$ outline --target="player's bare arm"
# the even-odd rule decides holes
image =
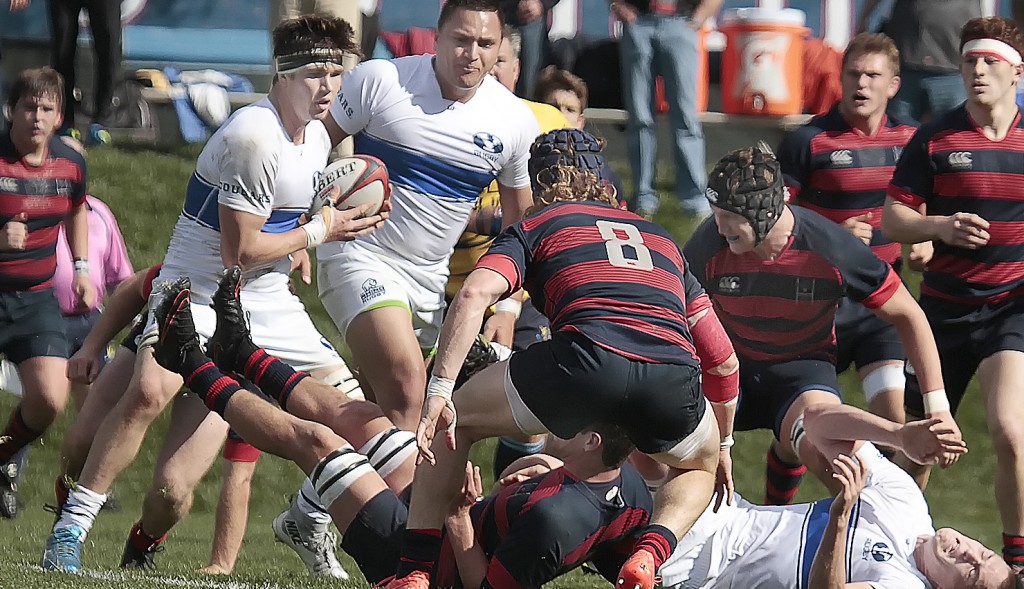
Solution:
[[[221,204],[219,211],[221,227],[221,256],[225,267],[238,265],[244,269],[250,269],[275,262],[292,253],[319,244],[310,240],[310,232],[300,227],[281,233],[268,233],[261,230],[267,218],[253,214],[234,210]],[[308,223],[322,223],[323,236],[318,239],[320,243],[332,241],[349,241],[377,229],[387,216],[386,212],[362,218],[372,205],[364,205],[357,208],[341,211],[328,206],[321,210]]]
[[[704,376],[702,386],[705,396],[709,400],[717,422],[720,435],[720,449],[715,491],[715,512],[724,504],[732,505],[735,488],[732,473],[731,449],[734,444],[733,433],[738,394],[738,378],[739,362],[731,342],[709,302],[707,307],[687,317],[687,324],[693,336],[698,355],[702,360],[702,372]]]
[[[483,335],[490,340],[511,348],[514,336],[515,322],[519,315],[524,296],[521,291],[511,295],[504,304],[495,309],[495,313],[488,318],[482,331]],[[498,183],[499,192],[502,229],[522,219],[526,211],[532,204],[532,193],[529,187],[519,188],[514,188]]]
[[[481,546],[477,540],[470,514],[470,508],[483,496],[483,488],[479,468],[467,461],[464,485],[461,492],[454,500],[445,527],[454,555],[461,580],[464,587],[480,587],[486,575],[488,564],[488,560]]]
[[[455,380],[477,334],[476,326],[480,325],[487,309],[511,288],[506,279],[495,271],[485,268],[479,268],[470,273],[454,300],[441,330],[437,354],[417,430],[417,441],[421,458],[433,463],[434,458],[430,448],[438,427],[445,428],[449,447],[455,449],[456,409],[451,400]]]
[[[970,249],[976,249],[987,244],[990,237],[988,230],[989,222],[978,215],[971,213],[960,212],[947,216],[928,216],[916,209],[901,203],[887,196],[882,221],[882,232],[890,239],[903,243],[916,243],[935,240],[940,240],[952,246]]]
[[[876,315],[894,325],[904,346],[910,362],[916,372],[921,388],[925,393],[927,417],[940,419],[959,436],[960,431],[951,414],[943,383],[939,355],[931,329],[926,316],[904,285],[900,284],[893,296],[880,307],[873,310]],[[948,467],[957,461],[959,454],[950,453],[943,457],[941,464]]]
[[[830,509],[829,518],[811,568],[808,586],[818,589],[872,589],[871,583],[846,583],[847,572],[845,559],[847,540],[847,531],[852,511],[866,482],[867,468],[864,464],[845,454],[833,459],[833,477],[841,483],[843,489],[834,499]]]
[[[78,300],[78,306],[82,309],[90,309],[94,307],[97,295],[95,287],[89,277],[88,260],[88,231],[87,206],[84,199],[79,205],[73,207],[65,219],[65,225],[68,242],[73,258],[76,262],[73,288]]]
[[[76,353],[67,362],[67,376],[70,380],[86,384],[93,383],[102,367],[102,357],[105,346],[116,337],[119,332],[127,326],[146,304],[147,300],[143,295],[143,285],[151,269],[146,269],[138,272],[118,285],[110,296],[102,313]]]

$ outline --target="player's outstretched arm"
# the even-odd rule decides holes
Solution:
[[[421,458],[434,464],[434,458],[430,448],[438,428],[445,429],[449,447],[455,449],[455,436],[456,416],[452,396],[458,374],[477,335],[477,326],[481,325],[487,308],[509,290],[511,284],[500,274],[487,268],[477,268],[471,272],[458,292],[443,323],[433,370],[427,388],[427,393],[417,430],[417,442]]]
[[[946,216],[936,215],[927,215],[923,211],[901,203],[890,197],[886,197],[881,226],[884,235],[891,240],[903,243],[916,243],[928,241],[939,240],[952,246],[970,249],[976,249],[987,244],[990,238],[988,221],[976,214],[961,212]]]
[[[842,484],[842,490],[834,499],[830,509],[829,519],[822,537],[811,568],[808,585],[810,589],[871,589],[872,585],[866,582],[846,583],[847,572],[845,559],[847,540],[847,531],[852,511],[864,486],[867,475],[866,465],[842,453],[833,462],[833,476]]]
[[[880,307],[873,310],[876,315],[894,325],[910,361],[916,372],[922,391],[924,391],[926,417],[939,419],[960,438],[961,433],[950,411],[950,407],[945,393],[939,356],[931,328],[923,311],[907,289],[900,283],[894,294]],[[959,458],[959,454],[953,453],[943,457],[939,464],[945,467],[952,465]]]
[[[804,414],[804,425],[807,438],[828,460],[833,460],[841,454],[854,455],[861,441],[870,441],[902,451],[914,461],[923,464],[935,463],[944,454],[962,454],[968,450],[955,432],[936,419],[899,424],[848,405],[823,405],[809,407]]]

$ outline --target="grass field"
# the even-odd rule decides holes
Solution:
[[[172,532],[165,552],[159,555],[159,571],[154,574],[123,574],[117,567],[129,527],[137,520],[165,426],[163,419],[151,430],[137,460],[117,481],[113,490],[122,507],[118,513],[102,512],[93,529],[83,553],[89,572],[79,575],[45,574],[37,566],[53,517],[41,507],[53,501],[53,486],[61,435],[73,418],[71,410],[32,450],[23,483],[24,508],[16,521],[0,520],[0,589],[60,588],[143,589],[171,587],[220,588],[337,587],[341,584],[309,579],[300,561],[288,549],[274,542],[270,524],[303,479],[299,470],[286,461],[266,456],[260,461],[254,482],[249,526],[234,576],[227,579],[206,577],[193,572],[204,566],[208,557],[220,477],[219,468],[214,468],[197,490],[191,515]],[[144,148],[110,148],[89,152],[90,192],[107,201],[117,215],[137,270],[161,260],[198,150],[186,147],[169,154]],[[1000,527],[992,496],[994,461],[976,389],[972,390],[958,420],[971,451],[952,470],[936,472],[927,493],[937,526],[953,525],[998,550]],[[763,493],[764,452],[770,435],[766,432],[739,433],[734,451],[735,473],[740,493],[759,502]],[[337,344],[339,335],[316,297],[315,287],[303,287],[300,292],[321,331]],[[658,219],[682,242],[693,227],[674,212],[671,203]],[[553,583],[552,587],[599,587],[608,585],[595,578],[576,573]],[[806,480],[797,499],[810,500],[823,496],[823,489],[816,481]],[[847,373],[842,381],[846,397],[856,403],[862,402],[858,384]],[[475,459],[489,470],[491,446],[484,444],[474,450]],[[5,423],[15,399],[0,394],[0,417]],[[355,578],[359,575],[352,561],[343,556],[346,567]],[[365,587],[365,583],[352,581],[344,586]],[[662,170],[664,188],[671,174]],[[616,162],[625,178],[625,163]]]

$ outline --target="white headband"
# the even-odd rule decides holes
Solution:
[[[1019,66],[1022,62],[1022,56],[1018,51],[1008,44],[1000,40],[990,38],[976,39],[963,44],[962,55],[966,57],[969,54],[979,54],[994,57],[1007,62],[1013,66]]]

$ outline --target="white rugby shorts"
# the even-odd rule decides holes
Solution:
[[[411,315],[413,329],[422,350],[429,352],[436,348],[444,313],[444,285],[446,277],[416,267],[410,262],[376,253],[355,245],[355,242],[346,242],[339,253],[318,260],[318,280],[320,296],[324,306],[345,338],[349,338],[348,329],[354,318],[364,312],[387,306],[398,306],[406,309]]]
[[[306,371],[345,364],[327,339],[317,330],[299,298],[289,290],[287,276],[281,275],[281,279],[273,282],[273,286],[256,292],[246,289],[244,282],[240,295],[242,306],[248,312],[251,333],[254,343],[297,370]],[[165,264],[156,279],[149,301],[150,309],[155,308],[164,295],[161,286],[187,274],[191,280],[191,309],[197,333],[203,346],[215,330],[216,314],[210,305],[220,277],[193,273],[179,266]],[[157,329],[154,314],[150,312],[140,346],[151,345],[156,341]],[[260,284],[266,285],[268,276],[263,276]]]

